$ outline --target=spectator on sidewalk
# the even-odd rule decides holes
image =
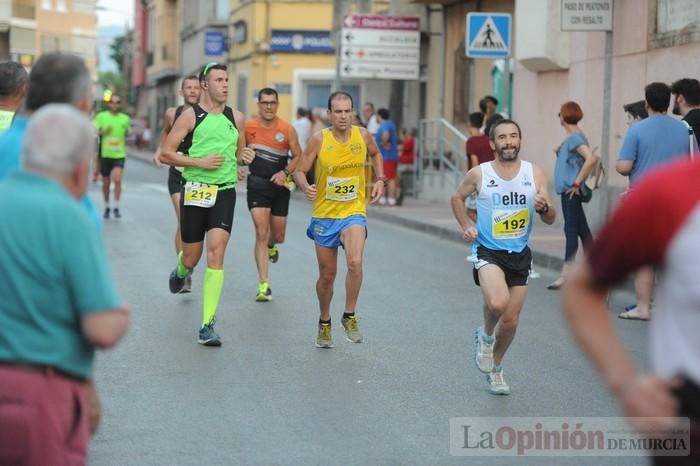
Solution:
[[[627,118],[627,125],[629,126],[642,120],[648,117],[648,114],[646,108],[646,102],[643,100],[623,105],[623,110],[625,111]]]
[[[298,107],[296,115],[296,119],[293,121],[292,125],[296,131],[301,149],[302,151],[305,150],[309,137],[310,139],[312,129],[312,125],[311,121],[309,117],[309,113],[308,109],[302,107]]]
[[[374,104],[370,102],[365,102],[363,109],[363,114],[364,118],[365,126],[373,137],[375,137],[379,129],[380,124],[376,116]]]
[[[95,348],[109,348],[118,342],[128,327],[128,312],[121,305],[114,286],[101,234],[78,201],[86,192],[96,135],[89,118],[70,104],[49,104],[37,111],[30,120],[22,148],[24,170],[14,172],[0,183],[0,212],[12,221],[0,222],[0,270],[4,271],[0,285],[0,440],[0,464],[66,464],[77,465],[86,464],[89,432],[96,429],[100,414],[89,402],[93,388],[91,381]]]
[[[483,163],[493,161],[495,157],[489,141],[488,133],[482,133],[481,129],[484,125],[485,115],[481,112],[474,112],[469,115],[469,137],[466,142],[466,152],[468,159],[470,169]],[[470,218],[474,221],[476,220],[476,206],[477,194],[473,193],[467,200],[467,212]],[[500,117],[500,114],[493,114],[496,115]]]
[[[151,148],[152,133],[150,127],[150,126],[147,121],[143,126],[142,139],[142,144],[140,148],[146,150],[150,150]]]
[[[479,101],[479,107],[481,112],[484,116],[484,122],[486,123],[488,119],[492,116],[497,114],[503,118],[503,116],[497,113],[498,100],[494,96],[490,95],[487,95]],[[485,125],[482,132],[488,136],[489,133]],[[492,122],[495,123],[495,121]]]
[[[484,118],[484,128],[483,133],[488,137],[489,133],[490,135],[490,130],[493,125],[499,121],[505,119],[502,115],[498,113],[495,113],[487,117],[485,115]]]
[[[0,62],[0,133],[4,132],[10,127],[15,114],[26,94],[28,76],[27,72],[21,64],[13,61]]]
[[[700,145],[700,82],[696,79],[685,78],[677,81],[672,84],[671,89],[674,101],[673,114],[682,116],[685,121],[693,131],[696,138],[695,145],[695,151]]]
[[[417,133],[417,129],[403,129],[400,135],[399,156],[397,174],[397,179],[398,183],[397,190],[397,205],[402,205],[403,201],[404,193],[407,183],[404,183],[404,178],[408,178],[410,181],[410,176],[413,172],[415,161],[415,144]]]
[[[466,143],[466,150],[469,160],[469,169],[486,162],[494,161],[494,153],[489,143],[489,139],[488,135],[481,132],[481,129],[484,125],[485,118],[483,113],[479,112],[474,112],[469,115],[469,137]]]
[[[680,158],[687,157],[689,152],[689,143],[687,127],[682,123],[667,115],[672,90],[665,83],[655,82],[645,86],[645,101],[649,117],[633,125],[628,129],[619,152],[616,168],[619,174],[629,177],[630,190],[634,190],[637,183],[650,173]],[[636,273],[634,282],[636,295],[637,306],[620,314],[619,318],[633,320],[649,320],[651,300],[655,277],[653,271],[645,269]]]
[[[396,128],[394,122],[390,120],[390,114],[388,109],[384,108],[380,108],[377,112],[377,120],[379,127],[374,137],[376,143],[382,155],[384,176],[388,179],[387,193],[386,197],[382,196],[380,200],[381,205],[395,206],[397,197],[397,176],[398,160],[399,156],[398,151],[398,138]]]
[[[577,253],[579,237],[585,251],[590,247],[592,236],[583,207],[583,200],[581,188],[598,160],[589,147],[587,139],[578,125],[583,118],[583,111],[576,102],[570,101],[562,104],[558,115],[559,123],[565,130],[566,138],[555,151],[556,158],[554,177],[556,193],[560,195],[566,241],[564,263],[560,276],[546,288],[550,290],[559,290],[564,284]]]

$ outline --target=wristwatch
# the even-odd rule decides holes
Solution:
[[[283,170],[283,171],[286,176],[290,176],[288,175],[290,174],[286,167]]]
[[[538,215],[543,215],[549,212],[549,206],[546,204],[542,209],[538,210],[536,210],[536,213],[540,214]]]
[[[383,176],[382,177],[378,177],[378,181],[382,181],[385,187],[387,184],[389,179],[387,177]]]

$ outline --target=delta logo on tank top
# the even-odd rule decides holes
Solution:
[[[532,220],[534,212],[534,199],[536,191],[532,164],[526,161],[521,161],[520,171],[512,180],[505,180],[499,177],[493,168],[493,162],[482,164],[482,181],[477,200],[477,227],[478,235],[474,247],[481,245],[489,249],[520,252],[526,247],[532,227]]]

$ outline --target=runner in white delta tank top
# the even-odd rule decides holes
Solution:
[[[475,331],[475,363],[481,372],[486,373],[492,394],[509,395],[510,389],[503,376],[502,360],[514,337],[520,313],[524,303],[532,261],[528,241],[535,212],[547,225],[554,222],[555,214],[547,189],[547,180],[541,169],[518,158],[521,142],[521,131],[519,125],[511,120],[501,120],[492,126],[489,136],[491,145],[497,156],[495,161],[471,168],[451,199],[454,214],[464,232],[464,239],[473,242],[474,282],[481,287],[484,298],[484,324]],[[467,215],[465,200],[474,192],[478,193],[477,204],[477,221],[476,226]]]

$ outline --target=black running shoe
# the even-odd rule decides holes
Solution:
[[[186,281],[186,277],[180,278],[177,274],[177,266],[170,275],[169,280],[169,288],[171,293],[176,294],[181,293],[185,285]]]

